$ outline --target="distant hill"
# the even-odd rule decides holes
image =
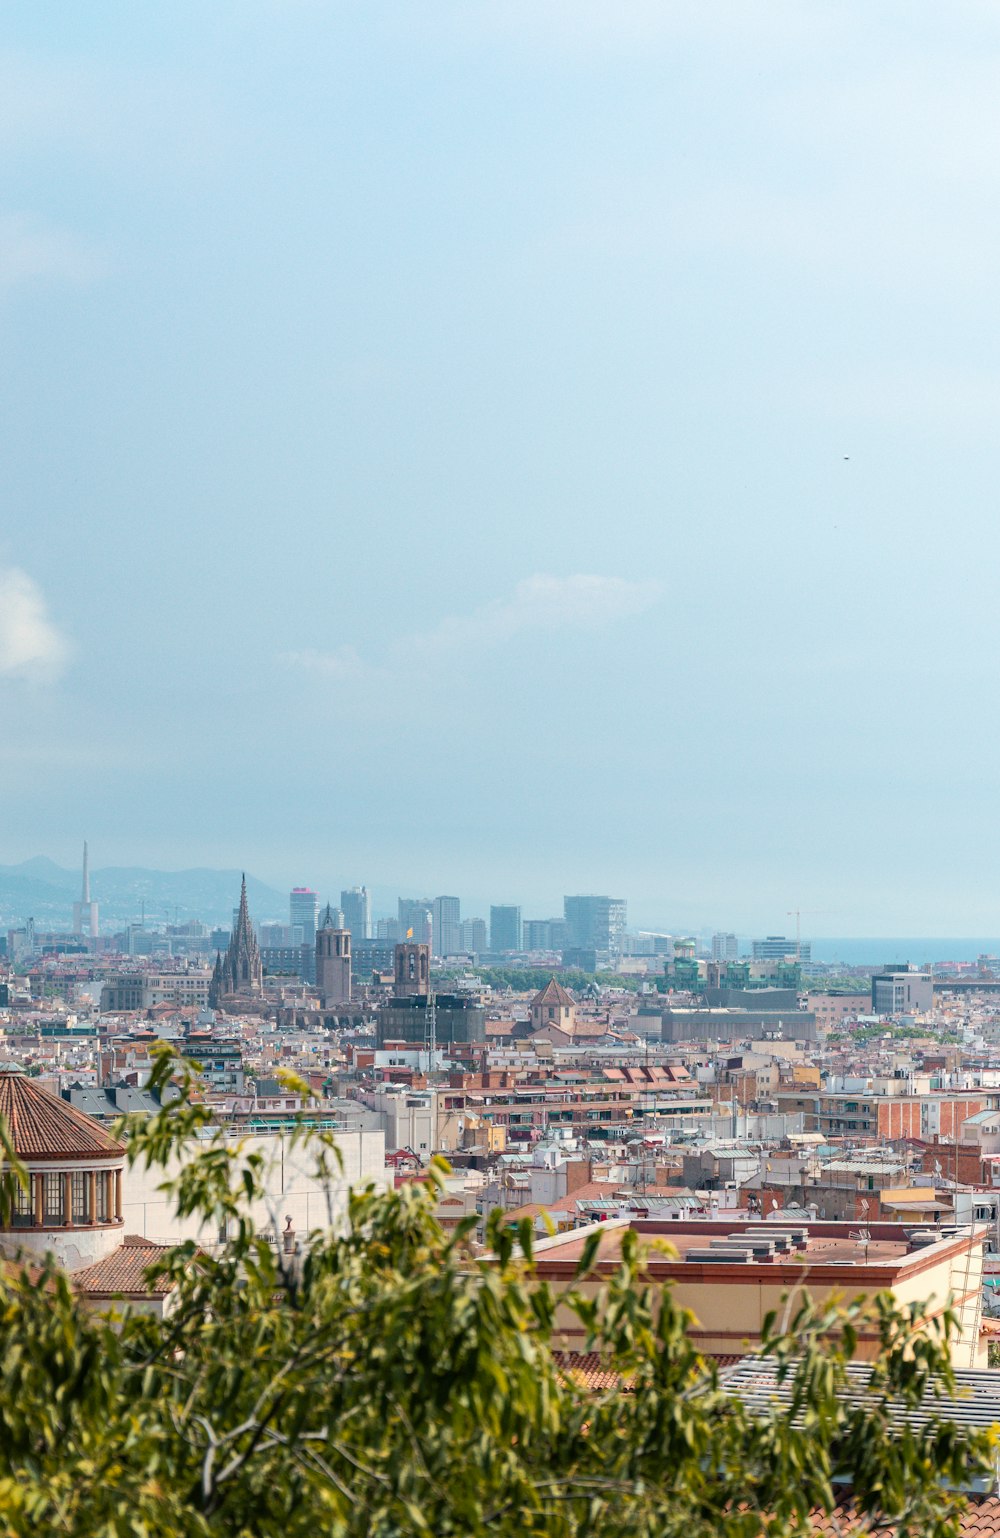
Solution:
[[[91,871],[91,895],[100,904],[102,929],[107,923],[123,924],[140,919],[144,907],[147,922],[184,922],[191,919],[228,926],[239,899],[241,871],[200,869],[167,872],[137,867],[108,867]],[[5,928],[33,916],[40,927],[65,927],[71,917],[73,901],[80,895],[80,871],[66,870],[44,857],[35,857],[16,865],[0,866],[0,926]],[[255,919],[288,921],[288,896],[247,874],[249,908]]]

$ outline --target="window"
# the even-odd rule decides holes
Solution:
[[[44,1173],[43,1178],[43,1221],[47,1226],[63,1222],[63,1176],[59,1173]]]
[[[14,1227],[34,1226],[34,1217],[33,1187],[30,1179],[27,1192],[12,1175],[6,1175],[3,1180],[11,1205],[11,1222]]]
[[[98,1222],[108,1222],[110,1217],[109,1211],[108,1190],[109,1182],[108,1175],[103,1171],[99,1171],[96,1178],[97,1192],[97,1207],[96,1218]]]
[[[89,1219],[88,1204],[88,1195],[89,1175],[84,1172],[74,1172],[71,1177],[71,1184],[72,1218],[75,1223],[85,1222]]]

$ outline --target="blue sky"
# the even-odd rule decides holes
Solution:
[[[491,0],[489,4],[254,3],[154,7],[93,2],[5,8],[0,39],[0,861],[44,853],[71,865],[86,834],[96,863],[245,865],[266,880],[332,889],[359,881],[555,913],[566,890],[625,894],[637,922],[777,930],[797,905],[823,933],[989,934],[997,929],[997,524],[1000,15],[993,6]]]

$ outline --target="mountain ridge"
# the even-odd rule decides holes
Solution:
[[[90,871],[91,896],[100,904],[102,924],[138,922],[143,914],[148,922],[182,922],[195,919],[228,927],[239,898],[242,871],[198,867],[177,871],[165,871],[139,866],[106,866]],[[78,898],[81,887],[81,872],[67,870],[41,855],[12,865],[0,865],[0,924],[6,926],[32,917],[43,927],[64,928],[72,918],[72,902]],[[288,897],[247,872],[247,892],[251,909],[256,919],[288,922]]]

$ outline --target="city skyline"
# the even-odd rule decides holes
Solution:
[[[327,896],[322,888],[316,890],[300,882],[273,887],[246,871],[242,876],[267,896],[252,903],[253,922],[274,929],[288,928],[289,900],[307,897],[318,909],[330,904],[357,937],[374,936],[377,925],[387,925],[402,938],[410,921],[399,916],[413,908],[428,914],[435,941],[441,930],[432,917],[441,904],[448,905],[448,930],[457,950],[481,951],[492,947],[490,919],[493,913],[523,913],[524,951],[557,951],[573,943],[571,937],[529,943],[529,931],[548,930],[553,923],[565,930],[565,904],[582,901],[581,894],[568,894],[541,901],[534,912],[528,907],[462,895],[415,898],[400,892],[398,886],[341,888],[341,899],[356,904],[349,918],[344,908],[335,906],[335,882]],[[700,937],[715,956],[718,942],[740,942],[746,955],[751,945],[773,938],[784,939],[790,952],[801,942],[804,955],[811,944],[827,950],[844,939],[853,943],[849,952],[817,956],[818,960],[850,959],[882,962],[892,955],[898,959],[909,946],[911,961],[947,960],[951,941],[958,944],[955,956],[1000,951],[1000,935],[988,931],[901,936],[898,928],[852,935],[826,926],[803,929],[801,919],[832,917],[788,910],[785,915],[765,915],[759,923],[741,926],[738,933],[732,932],[727,919],[693,923],[667,917],[633,913],[626,897],[629,916],[623,933],[634,937],[643,933]],[[98,869],[94,874],[120,880],[127,876],[213,878],[238,880],[238,869],[173,871],[129,866]],[[151,901],[141,909],[150,923],[161,925],[177,920],[177,891],[167,900]],[[79,885],[80,873],[37,855],[27,862],[29,871],[59,875],[65,881]],[[230,891],[223,901],[212,904],[189,897],[184,908],[185,917],[209,918],[218,910],[230,911]],[[0,930],[10,919],[26,920],[31,903],[22,903],[23,912],[2,901],[4,875],[18,868],[0,863]],[[62,896],[68,919],[56,917],[55,929],[76,927],[78,906],[66,885]],[[105,932],[122,925],[121,914],[113,923],[101,923]],[[472,926],[481,926],[481,937],[472,943]],[[90,877],[89,864],[83,875],[86,890]],[[456,924],[454,905],[459,907],[460,919]],[[884,957],[878,947],[885,944]]]

